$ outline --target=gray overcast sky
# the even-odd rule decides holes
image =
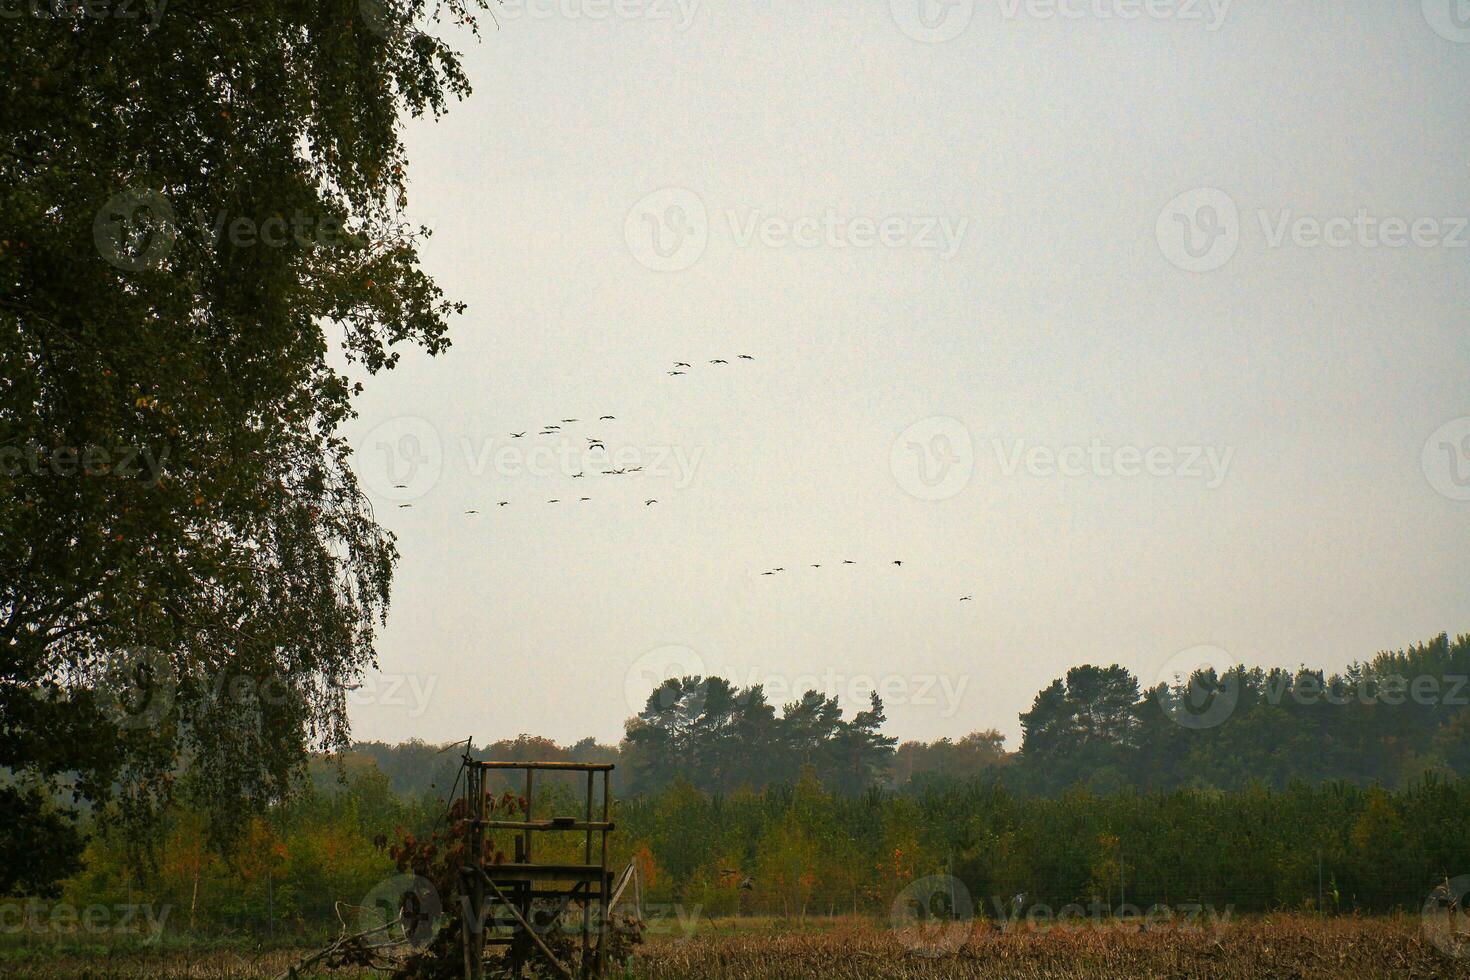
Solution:
[[[411,217],[437,229],[423,259],[449,296],[469,303],[445,357],[414,356],[370,383],[351,434],[364,484],[402,549],[378,678],[351,709],[358,738],[618,737],[635,698],[660,672],[691,667],[786,687],[825,686],[849,703],[868,680],[886,685],[890,733],[924,740],[996,726],[1018,743],[1017,713],[1071,664],[1122,662],[1149,684],[1208,644],[1246,663],[1339,667],[1376,651],[1470,628],[1470,247],[1470,33],[1443,3],[1152,3],[1127,20],[1128,0],[1045,4],[908,2],[675,4],[674,0],[552,0],[500,7],[501,28],[464,47],[476,94],[439,123],[410,123]],[[538,457],[593,436],[638,473],[602,477],[603,456]]]

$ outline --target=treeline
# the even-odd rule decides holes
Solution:
[[[1179,683],[1140,691],[1137,680],[1121,667],[1076,667],[1038,694],[1031,709],[1020,716],[1024,735],[1016,771],[1007,775],[1011,785],[1026,792],[1053,794],[1080,782],[1101,793],[1125,788],[1162,789],[1183,786],[1238,788],[1255,782],[1280,788],[1293,781],[1345,780],[1360,784],[1406,785],[1427,774],[1470,776],[1470,635],[1451,640],[1442,636],[1402,651],[1385,653],[1336,675],[1300,667],[1295,671],[1241,667],[1219,673],[1205,668]]]
[[[1327,911],[1419,909],[1436,883],[1470,871],[1470,836],[1463,831],[1470,781],[1430,778],[1395,792],[1340,783],[1223,791],[1190,789],[1100,796],[1079,787],[1052,798],[1018,796],[996,777],[949,782],[899,794],[872,792],[854,797],[826,792],[814,778],[760,792],[710,797],[681,782],[658,794],[626,802],[617,809],[622,841],[651,862],[652,899],[700,906],[711,913],[754,912],[795,915],[848,911],[887,914],[905,886],[927,876],[951,876],[972,898],[976,915],[1011,914],[1017,895],[1023,908],[1100,902],[1113,914],[1125,903],[1132,907],[1210,905],[1219,910],[1321,909]]]
[[[1190,789],[1098,795],[1078,786],[1054,798],[1021,795],[1007,788],[998,771],[965,781],[944,779],[897,793],[874,790],[855,795],[828,791],[809,768],[795,783],[713,796],[680,779],[658,792],[615,801],[611,861],[619,868],[636,861],[650,914],[683,918],[762,913],[790,917],[850,913],[890,917],[919,888],[959,894],[959,908],[980,917],[1009,916],[1079,904],[1107,916],[1163,905],[1182,915],[1206,905],[1221,913],[1294,909],[1332,912],[1418,910],[1438,883],[1470,871],[1470,836],[1464,833],[1464,814],[1470,811],[1470,781],[1431,777],[1396,791],[1339,782],[1272,789],[1260,784],[1233,791]],[[136,924],[173,931],[317,934],[336,929],[334,902],[364,907],[392,900],[400,887],[384,844],[401,833],[423,838],[442,823],[444,800],[396,795],[370,759],[350,764],[344,785],[331,780],[258,819],[228,855],[207,847],[205,820],[184,811],[170,814],[156,863],[140,872],[120,835],[96,836],[85,854],[87,870],[64,883],[63,903],[73,909],[144,908]],[[580,787],[549,780],[537,791],[537,813],[578,813]],[[574,835],[549,835],[538,840],[539,859],[575,861],[582,841]],[[48,906],[39,904],[31,922],[54,922]]]
[[[847,719],[837,699],[812,691],[777,712],[759,685],[739,689],[721,677],[673,677],[653,691],[617,746],[602,745],[589,738],[568,747],[531,735],[474,748],[476,758],[615,762],[620,795],[655,793],[681,779],[704,793],[726,795],[738,789],[793,784],[807,766],[827,790],[855,795],[875,786],[894,791],[940,779],[963,779],[1002,769],[1005,785],[1023,795],[1054,795],[1079,784],[1096,793],[1188,787],[1231,789],[1257,783],[1281,789],[1294,780],[1404,786],[1426,775],[1470,776],[1470,636],[1440,637],[1402,651],[1383,654],[1336,675],[1300,667],[1295,671],[1240,666],[1221,674],[1205,668],[1175,682],[1146,689],[1123,666],[1078,666],[1044,688],[1021,718],[1023,739],[1018,751],[1006,752],[1003,735],[990,729],[960,739],[902,743],[883,733],[884,711],[879,697]],[[452,782],[460,752],[413,741],[401,745],[359,744],[355,751],[373,758],[398,792],[423,792]]]
[[[793,783],[805,765],[814,768],[823,784],[849,791],[862,791],[872,785],[897,790],[917,778],[967,778],[1014,760],[1004,749],[1005,736],[994,730],[930,742],[909,741],[892,748],[893,739],[868,740],[865,735],[866,718],[857,718],[842,731],[835,727],[836,702],[822,712],[822,727],[809,726],[799,743],[770,731],[747,742],[707,725],[692,726],[666,711],[658,724],[640,723],[621,745],[606,745],[587,738],[566,747],[544,737],[524,735],[470,748],[473,758],[518,761],[611,762],[618,766],[616,783],[619,796],[656,792],[679,778],[706,792],[723,792],[742,786],[760,788],[773,783]],[[442,746],[413,740],[401,743],[357,742],[347,759],[371,759],[396,793],[411,795],[440,792],[454,783],[465,744]],[[317,766],[318,784],[325,789],[333,769]],[[510,777],[492,775],[492,786],[508,790]],[[761,745],[762,756],[752,754],[751,745]],[[843,782],[846,773],[859,775]],[[793,722],[804,714],[796,711]]]
[[[1464,704],[1470,637],[1440,638],[1330,676],[1309,670],[1204,672],[1144,691],[1122,667],[1077,667],[1042,691],[1022,718],[1024,742],[1012,753],[995,731],[940,742],[898,744],[884,734],[881,701],[846,719],[835,700],[813,693],[777,712],[758,687],[739,690],[717,678],[678,678],[654,692],[617,747],[584,740],[567,747],[532,736],[472,747],[475,758],[616,762],[613,861],[640,863],[648,900],[723,913],[887,912],[901,889],[929,875],[949,875],[991,913],[998,895],[1010,903],[1131,905],[1207,903],[1244,910],[1295,908],[1378,911],[1419,907],[1437,881],[1469,873],[1470,711]],[[172,927],[309,930],[333,927],[335,901],[359,902],[394,873],[384,847],[400,831],[422,837],[440,826],[457,788],[462,746],[359,744],[342,758],[314,760],[302,794],[267,807],[240,839],[216,850],[200,813],[171,809],[148,864],[122,834],[97,833],[86,848],[84,870],[65,882],[65,903],[167,907]],[[579,813],[579,786],[551,777],[537,782],[536,812]],[[521,790],[507,775],[495,789]],[[551,860],[558,843],[537,852]]]

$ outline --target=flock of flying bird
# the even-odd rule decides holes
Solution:
[[[680,376],[686,374],[688,370],[692,368],[692,365],[686,362],[680,361],[675,363],[673,369],[666,372],[671,376]],[[728,365],[730,361],[720,358],[709,359],[709,364],[714,365]],[[755,359],[752,355],[742,354],[737,356],[738,360],[752,361]]]
[[[580,420],[576,418],[567,418],[558,423],[549,423],[541,427],[538,434],[544,436],[555,436],[562,435],[562,425],[577,424]],[[605,469],[600,471],[601,475],[618,476],[641,472],[645,468],[641,465]],[[606,453],[606,446],[602,439],[594,437],[585,437],[588,452],[599,450]],[[520,439],[525,437],[530,430],[508,433],[512,439]],[[616,421],[616,417],[612,415],[599,416],[598,421]],[[464,515],[480,515],[480,510],[472,508],[464,511]],[[501,508],[509,506],[511,502],[507,500],[496,501],[496,506]],[[570,475],[574,479],[586,478],[586,472],[582,471]],[[644,506],[651,506],[658,503],[657,498],[644,500]],[[547,501],[549,505],[563,502],[561,498],[554,498]],[[589,502],[592,498],[581,495],[577,502]],[[412,508],[412,503],[399,504],[400,509]],[[394,489],[406,489],[406,485],[399,484]]]
[[[538,436],[564,436],[562,425],[574,425],[581,421],[576,418],[566,418],[557,423],[549,423],[539,427]],[[601,475],[616,476],[638,473],[644,469],[641,465],[601,470]],[[671,376],[682,376],[692,369],[692,364],[684,361],[675,361],[672,369],[666,372]],[[606,446],[601,438],[586,436],[587,451],[600,450],[606,453]],[[784,566],[761,572],[760,576],[773,576],[786,571]],[[509,433],[511,439],[522,439],[531,431],[528,429]],[[711,365],[729,365],[729,360],[722,358],[712,358],[707,362]],[[616,415],[603,415],[598,418],[599,422],[616,421]],[[747,354],[739,354],[736,360],[755,361],[754,356]],[[644,507],[656,505],[660,502],[654,498],[644,499]],[[511,501],[501,500],[496,502],[496,507],[503,508],[509,506]],[[839,563],[844,566],[857,565],[856,561],[845,559]],[[464,513],[468,515],[479,515],[479,509],[467,509]],[[548,499],[547,504],[559,504],[563,502],[562,498]],[[585,478],[585,471],[572,474],[573,479]],[[958,601],[973,601],[973,595],[963,595]],[[890,563],[896,567],[903,567],[903,560],[894,560]],[[589,502],[592,498],[580,495],[577,502]],[[809,566],[815,570],[824,567],[821,563],[814,563]],[[402,503],[399,508],[412,508],[412,503]]]
[[[538,436],[563,436],[562,426],[581,422],[576,418],[566,418],[557,423],[548,423],[540,427]],[[642,472],[643,466],[612,467],[601,471],[601,475],[618,476]],[[599,450],[606,453],[606,446],[602,438],[585,437],[588,452]],[[689,362],[677,361],[667,373],[672,376],[685,375],[692,366]],[[523,439],[531,431],[528,429],[509,433],[511,440]],[[730,360],[714,357],[707,362],[712,365],[728,365]],[[644,507],[656,505],[660,502],[655,498],[644,499]],[[754,361],[755,357],[748,354],[738,354],[737,360]],[[598,421],[616,421],[616,415],[599,416]],[[480,510],[472,508],[463,513],[468,516],[480,515]],[[509,506],[511,501],[501,500],[496,502],[496,507],[503,508]],[[399,503],[400,510],[413,508],[413,503]],[[573,479],[584,478],[587,474],[583,471],[571,475]],[[561,498],[548,499],[547,504],[558,504],[563,502]],[[577,502],[590,502],[592,498],[580,495]],[[397,484],[394,489],[408,489],[406,484]]]

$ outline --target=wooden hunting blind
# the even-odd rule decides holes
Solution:
[[[486,947],[508,946],[508,965],[513,976],[523,976],[534,946],[567,980],[576,980],[569,965],[560,961],[545,940],[548,933],[562,930],[571,903],[580,903],[580,975],[584,978],[601,978],[605,967],[610,930],[609,911],[616,898],[608,866],[608,837],[614,826],[611,820],[611,763],[476,761],[465,757],[465,794],[470,807],[470,866],[462,869],[461,902],[466,980],[483,980]],[[581,815],[549,815],[539,817],[532,811],[537,772],[585,773],[585,809]],[[523,771],[525,808],[519,820],[491,819],[486,783],[490,770]],[[535,862],[535,836],[541,833],[584,833],[583,862],[573,864]],[[513,831],[514,861],[487,865],[483,847],[486,831]],[[600,820],[594,818],[597,774],[601,774]]]

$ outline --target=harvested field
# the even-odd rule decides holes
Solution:
[[[724,920],[704,924],[689,937],[658,936],[642,946],[624,977],[644,980],[918,980],[929,978],[1026,978],[1032,980],[1080,977],[1217,978],[1470,978],[1470,946],[1458,958],[1441,950],[1418,917],[1330,918],[1284,915],[1236,919],[1220,926],[1148,929],[1116,926],[1062,926],[1032,931],[1023,926],[1004,932],[985,924],[954,932],[952,926],[898,933],[877,922],[851,919],[813,922],[808,927],[773,928],[774,923]],[[254,980],[275,976],[298,958],[295,951],[283,950],[254,955],[232,950],[192,951],[178,949],[152,954],[137,950],[113,955],[72,951],[65,955],[8,957],[0,963],[6,976],[52,980],[73,976],[112,980],[148,977]],[[359,979],[371,973],[341,971],[308,976]]]
[[[942,929],[907,935],[876,927],[847,926],[818,932],[757,935],[710,933],[687,940],[654,941],[639,956],[634,974],[641,980],[773,980],[903,978],[1039,978],[1136,976],[1165,978],[1360,977],[1470,977],[1470,959],[1447,956],[1425,934],[1417,917],[1316,919],[1312,917],[1282,916],[1239,921],[1214,929],[1060,928],[1042,931],[974,929],[958,943]]]

